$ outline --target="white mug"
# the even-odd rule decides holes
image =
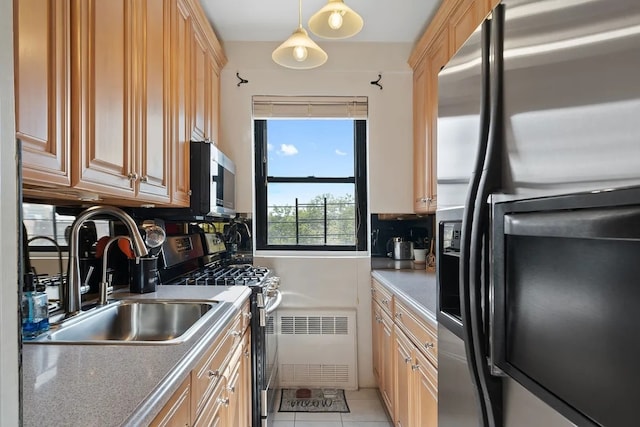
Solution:
[[[419,263],[425,263],[426,261],[426,256],[427,250],[425,249],[414,249],[413,254],[414,252],[414,262]]]

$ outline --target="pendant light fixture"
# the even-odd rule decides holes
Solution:
[[[327,4],[314,14],[309,20],[308,25],[311,31],[318,36],[331,39],[341,39],[353,36],[359,32],[362,28],[364,23],[362,17],[345,4],[342,0],[329,0]]]
[[[307,32],[302,26],[302,0],[299,0],[299,26],[286,41],[273,51],[272,58],[276,63],[284,67],[295,69],[310,69],[318,67],[324,64],[327,60],[328,56],[314,41],[310,39]]]

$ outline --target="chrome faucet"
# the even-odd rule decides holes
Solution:
[[[69,266],[67,286],[63,301],[63,307],[67,316],[75,315],[81,311],[81,294],[80,289],[81,281],[78,249],[79,245],[79,231],[84,222],[96,216],[103,215],[107,215],[112,216],[122,221],[128,230],[133,246],[134,253],[137,258],[143,257],[148,255],[148,251],[143,239],[138,229],[136,224],[130,216],[119,208],[111,206],[93,206],[80,213],[77,217],[72,226],[70,237]]]

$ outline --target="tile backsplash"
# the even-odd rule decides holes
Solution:
[[[434,215],[421,216],[413,215],[400,215],[396,217],[391,217],[386,215],[371,214],[371,257],[385,257],[391,249],[388,244],[393,237],[401,237],[414,242],[414,247],[429,249],[429,241],[434,237],[433,230]]]

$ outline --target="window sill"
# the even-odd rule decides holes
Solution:
[[[370,258],[370,251],[312,251],[304,250],[306,251],[286,250],[258,250],[254,253],[254,257],[273,258],[320,258],[318,257],[327,258]]]

